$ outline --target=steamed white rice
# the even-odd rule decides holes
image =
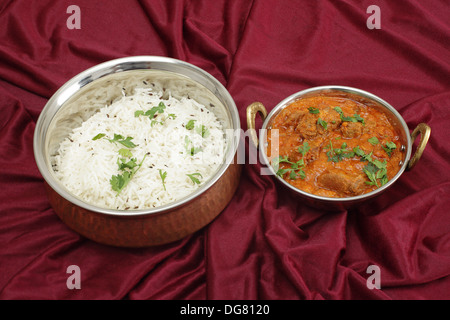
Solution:
[[[155,92],[147,88],[136,88],[134,94],[126,96],[101,109],[78,127],[61,143],[58,151],[52,158],[52,164],[56,176],[69,191],[86,202],[100,207],[123,210],[134,210],[157,207],[176,201],[192,193],[209,179],[218,169],[224,160],[225,146],[224,132],[220,122],[211,111],[189,97],[178,99],[171,96],[163,100],[161,92]],[[129,149],[139,164],[144,159],[140,168],[120,194],[113,190],[110,181],[113,175],[117,175],[121,172],[118,167],[119,150],[125,146],[107,141],[113,138],[115,133],[131,138],[136,147]],[[162,101],[166,107],[163,113],[157,113],[153,119],[143,115],[135,117],[135,112],[139,110],[144,112],[158,105]],[[195,129],[188,130],[185,125],[191,120],[195,120]],[[199,129],[203,124],[208,131],[203,137]],[[195,183],[188,175],[194,173],[200,184]],[[101,132],[105,136],[97,140],[92,139]],[[193,156],[190,151],[192,146],[197,151]],[[166,172],[164,184],[160,174]]]

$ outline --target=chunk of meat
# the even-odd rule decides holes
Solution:
[[[340,129],[343,137],[348,138],[357,138],[361,136],[363,127],[361,123],[357,122],[343,122]]]
[[[305,113],[301,119],[298,123],[296,130],[303,139],[314,138],[317,134],[317,121],[318,117],[316,115],[309,113]]]
[[[327,129],[328,131],[332,131],[339,127],[342,121],[340,116],[338,112],[336,112],[333,108],[326,106],[321,110],[319,115],[321,119],[327,123]]]
[[[294,162],[296,162],[303,158],[306,164],[315,160],[319,158],[319,155],[321,151],[321,146],[324,138],[318,137],[316,139],[311,141],[303,140],[295,149],[293,148],[289,154],[289,159]],[[303,157],[303,154],[298,151],[298,147],[299,147],[305,144],[305,142],[308,143],[309,149]]]
[[[296,128],[304,115],[306,114],[306,111],[304,110],[294,110],[291,112],[283,112],[284,118],[284,125],[288,127],[291,127]]]
[[[341,170],[333,168],[321,174],[317,179],[318,184],[326,189],[334,191],[352,196],[360,194],[364,191],[365,183],[366,179],[363,174],[355,176],[347,174],[347,173]]]

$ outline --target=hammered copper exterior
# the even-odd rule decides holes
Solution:
[[[103,244],[121,247],[142,247],[160,245],[179,240],[201,229],[217,217],[230,201],[236,190],[240,179],[241,165],[237,164],[231,164],[219,180],[200,196],[183,205],[172,210],[135,216],[117,215],[110,215],[87,210],[68,201],[57,193],[46,183],[46,189],[53,209],[65,224],[75,231],[90,239]]]

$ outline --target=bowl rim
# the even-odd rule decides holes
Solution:
[[[260,136],[261,152],[261,163],[270,169],[272,175],[286,187],[298,194],[320,202],[339,203],[345,203],[356,202],[371,198],[383,192],[396,182],[397,179],[402,175],[406,168],[412,152],[412,142],[408,127],[404,119],[396,109],[386,101],[375,95],[367,91],[349,86],[335,85],[325,85],[308,88],[297,92],[287,97],[277,104],[268,114],[263,122]],[[293,186],[276,174],[266,154],[265,148],[267,143],[267,126],[277,114],[291,103],[296,100],[307,94],[314,93],[318,93],[331,90],[355,94],[374,101],[387,109],[394,115],[401,125],[406,138],[406,153],[401,167],[395,176],[384,185],[370,192],[355,196],[343,198],[335,198],[316,195],[306,192]]]
[[[82,200],[70,192],[57,181],[51,173],[46,163],[44,152],[46,131],[48,127],[44,128],[44,123],[50,124],[53,118],[64,105],[67,100],[80,89],[98,79],[112,74],[136,70],[150,70],[165,71],[186,76],[178,72],[155,68],[134,68],[132,64],[141,63],[160,63],[182,67],[214,84],[215,88],[225,100],[226,106],[230,113],[230,122],[235,132],[239,132],[241,128],[239,114],[234,100],[226,88],[214,77],[206,71],[188,62],[173,58],[149,55],[140,55],[119,58],[106,61],[93,66],[77,74],[66,82],[52,95],[43,108],[36,123],[33,139],[33,147],[35,160],[39,170],[45,181],[57,194],[74,205],[95,213],[123,217],[151,215],[174,210],[192,201],[207,191],[218,181],[233,162],[239,145],[239,138],[234,134],[232,143],[226,153],[222,164],[212,177],[192,193],[176,201],[154,208],[123,210],[106,208],[93,205]],[[120,67],[130,64],[130,68],[124,69]],[[205,86],[196,80],[191,78],[191,80]],[[49,110],[54,112],[48,114]],[[217,96],[216,92],[211,93]]]

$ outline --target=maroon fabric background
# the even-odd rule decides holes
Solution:
[[[244,0],[60,1],[0,0],[0,299],[450,299],[450,130],[450,5],[447,0],[415,1],[363,0],[316,1]],[[32,140],[36,121],[47,100],[65,82],[88,67],[112,59],[132,55],[160,55],[181,59],[203,68],[225,85],[235,100],[245,129],[245,111],[248,103],[262,101],[269,110],[286,97],[305,88],[329,84],[349,85],[369,91],[388,101],[400,112],[411,129],[423,121],[432,127],[431,139],[417,166],[402,176],[391,189],[373,201],[353,209],[332,214],[308,207],[287,193],[269,176],[260,176],[260,164],[246,164],[238,191],[227,208],[210,225],[181,241],[158,247],[139,249],[114,248],[95,243],[80,236],[65,226],[51,209],[43,188],[43,180],[35,165]],[[70,30],[66,27],[67,7],[74,4],[81,8],[81,30]],[[374,4],[381,8],[381,30],[366,28],[367,7]],[[69,290],[66,285],[69,265],[78,265],[81,270],[81,290]],[[377,265],[381,271],[381,289],[367,289],[368,265]]]

